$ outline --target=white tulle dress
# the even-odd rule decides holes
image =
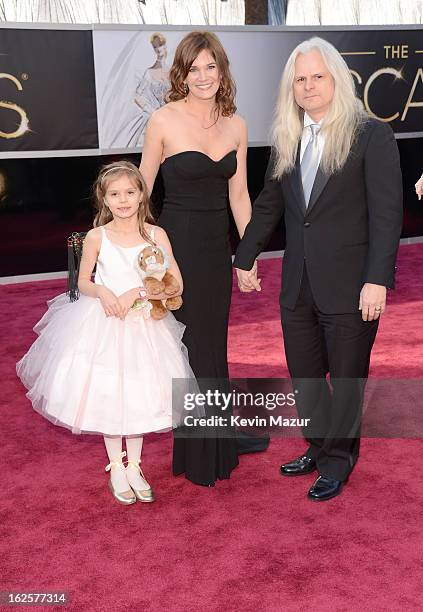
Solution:
[[[106,317],[99,299],[81,295],[77,302],[70,302],[67,294],[61,294],[48,302],[48,310],[34,328],[38,337],[27,353],[17,364],[17,373],[28,390],[27,396],[37,411],[54,423],[71,429],[75,433],[96,433],[128,436],[168,430],[180,424],[183,406],[172,401],[172,378],[193,380],[194,376],[189,365],[187,351],[181,340],[185,326],[177,321],[171,313],[161,320],[145,319],[139,310],[129,312],[124,321],[114,317]],[[137,257],[143,245],[125,248],[111,242],[102,227],[102,242],[96,269],[95,282],[106,286],[117,295],[142,284],[137,267]]]

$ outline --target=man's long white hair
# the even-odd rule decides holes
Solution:
[[[273,174],[274,178],[279,178],[293,169],[296,159],[297,149],[302,135],[304,111],[296,103],[293,90],[295,63],[298,54],[305,54],[314,49],[320,53],[334,80],[334,95],[327,114],[324,118],[321,130],[325,137],[325,143],[321,163],[322,169],[327,173],[334,173],[343,166],[348,156],[357,131],[364,122],[368,116],[356,94],[353,79],[346,63],[334,46],[325,40],[318,37],[314,37],[299,44],[292,52],[286,64],[281,80],[277,105],[272,130],[272,144],[274,148],[275,162]]]

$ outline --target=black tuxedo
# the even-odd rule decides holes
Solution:
[[[264,188],[254,203],[252,217],[238,248],[234,263],[235,267],[250,270],[258,254],[263,250],[280,219],[284,216],[286,235],[280,302],[286,354],[290,373],[301,392],[297,398],[297,408],[306,416],[310,416],[319,422],[318,431],[324,430],[324,435],[308,436],[311,444],[310,451],[317,458],[319,473],[344,480],[357,459],[358,453],[362,385],[358,381],[354,391],[341,386],[335,379],[366,379],[368,370],[370,354],[379,321],[363,322],[358,308],[360,291],[366,282],[393,288],[396,257],[402,225],[402,185],[398,151],[391,127],[370,117],[358,132],[346,162],[341,170],[329,176],[318,170],[307,209],[304,199],[299,161],[299,148],[295,168],[279,180],[272,179],[273,155],[270,160],[266,175]],[[328,371],[335,391],[331,397],[325,378]],[[347,423],[348,434],[339,427]],[[309,378],[300,385],[299,379]],[[346,441],[347,435],[356,439]]]

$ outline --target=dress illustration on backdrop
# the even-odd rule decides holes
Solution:
[[[134,101],[138,106],[140,110],[139,114],[130,124],[128,131],[128,138],[129,136],[128,146],[133,147],[138,146],[142,146],[144,138],[144,133],[148,120],[153,112],[165,104],[165,97],[169,87],[168,79],[155,76],[158,72],[163,73],[161,69],[157,70],[150,68],[145,71],[137,87]]]
[[[129,67],[137,51],[138,41],[138,35],[131,40],[117,60],[110,73],[111,76],[103,94],[101,104],[104,115],[102,130],[103,134],[101,146],[105,148],[114,148],[139,147],[143,145],[145,128],[152,113],[166,103],[165,97],[169,89],[168,69],[166,64],[167,52],[166,39],[162,33],[156,32],[151,35],[150,41],[157,60],[141,73],[138,68],[136,76],[131,75]]]
[[[131,122],[128,146],[141,146],[143,143],[145,129],[148,121],[152,113],[166,103],[165,97],[169,87],[168,72],[165,65],[167,54],[166,39],[161,33],[156,33],[151,36],[150,40],[157,58],[155,64],[147,69],[144,73],[136,89],[134,101],[141,111],[135,121]]]

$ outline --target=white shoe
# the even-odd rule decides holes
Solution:
[[[126,470],[128,482],[136,498],[140,501],[149,503],[155,501],[153,490],[147,481],[139,465],[140,461],[128,460]]]
[[[119,456],[108,464],[105,469],[106,472],[110,471],[111,473],[109,483],[109,488],[114,498],[122,505],[130,505],[136,502],[137,499],[134,494],[132,488],[126,489],[129,485],[126,476],[125,468],[121,460],[122,458],[126,457],[126,452],[122,451]],[[123,488],[123,491],[118,490]],[[114,479],[115,484],[112,483]]]

